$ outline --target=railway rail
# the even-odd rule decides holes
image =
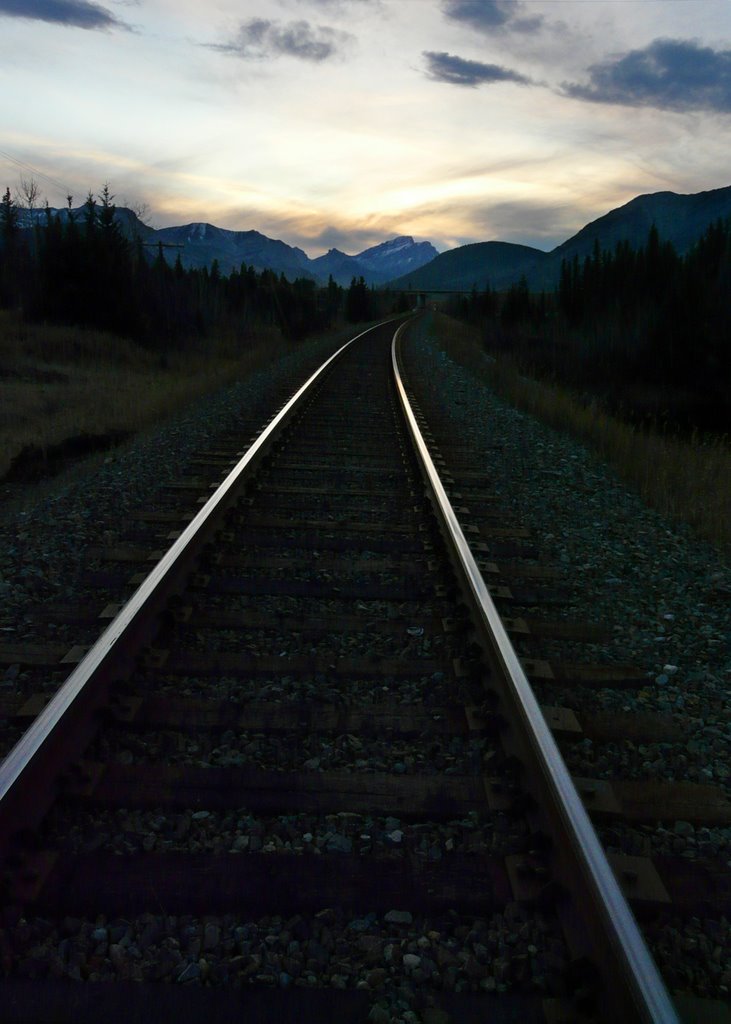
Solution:
[[[391,322],[363,333],[338,352],[289,399],[243,453],[225,444],[202,455],[193,472],[224,475],[210,498],[198,474],[169,490],[170,506],[140,522],[134,544],[114,553],[119,564],[139,563],[141,584],[45,707],[31,699],[17,717],[34,719],[0,769],[0,845],[4,866],[2,953],[6,1020],[217,1020],[243,1011],[253,1020],[374,1021],[594,1020],[671,1022],[679,1019],[622,893],[638,889],[637,865],[609,866],[550,732],[571,728],[558,708],[539,709],[528,680],[545,669],[541,661],[518,658],[508,635],[529,626],[499,617],[494,601],[518,595],[496,580],[495,552],[513,559],[524,587],[523,604],[536,603],[551,574],[512,530],[497,524],[490,545],[466,523],[458,482],[448,474],[413,395],[398,352],[401,329]],[[148,573],[145,564],[170,528],[169,548]],[[191,522],[180,497],[202,502]]]

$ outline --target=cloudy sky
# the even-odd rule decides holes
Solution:
[[[64,205],[67,192],[77,204],[108,181],[118,203],[147,207],[153,227],[206,220],[227,228],[259,230],[317,255],[333,246],[352,253],[401,233],[429,239],[440,249],[496,238],[550,249],[587,222],[641,193],[668,190],[687,193],[731,185],[731,2],[724,0],[228,0],[0,0],[0,185],[15,188],[33,176],[52,205]]]

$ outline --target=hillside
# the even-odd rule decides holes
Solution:
[[[358,278],[363,275],[364,269],[356,258],[334,248],[321,256],[316,258],[311,261],[313,271],[319,279],[326,280],[331,276],[339,284],[345,285],[350,283],[353,277]]]
[[[589,256],[597,242],[602,250],[613,251],[619,241],[627,241],[635,249],[644,244],[652,224],[656,225],[662,240],[671,242],[681,256],[689,250],[712,222],[731,217],[731,186],[685,196],[667,191],[642,195],[596,219],[548,253],[532,247],[494,240],[466,245],[439,254],[430,242],[417,242],[410,236],[399,236],[351,256],[335,248],[312,260],[303,250],[253,230],[235,231],[200,222],[156,230],[140,221],[132,210],[117,207],[116,216],[128,238],[140,238],[151,252],[161,242],[166,260],[171,264],[179,253],[184,268],[210,267],[215,258],[223,275],[245,263],[260,272],[267,268],[292,280],[302,276],[326,285],[329,276],[346,288],[353,278],[363,277],[369,287],[390,284],[397,288],[427,290],[483,290],[488,282],[493,289],[504,290],[525,276],[532,291],[556,288],[563,260]],[[83,223],[84,207],[71,211],[76,220]],[[34,220],[44,222],[45,210],[36,210]],[[67,219],[68,210],[50,211]]]
[[[596,240],[602,249],[613,250],[618,242],[627,240],[634,249],[645,244],[649,230],[654,223],[662,240],[671,242],[680,255],[685,254],[699,238],[710,223],[731,216],[731,186],[690,195],[681,195],[668,191],[638,196],[623,206],[613,210],[582,228],[578,233],[560,245],[549,254],[552,264],[558,263],[558,271],[562,259],[590,255]]]
[[[226,275],[243,264],[254,267],[257,272],[268,270],[284,275],[291,281],[297,278],[308,278],[326,286],[330,274],[339,285],[349,286],[353,278],[363,277],[368,286],[382,285],[394,277],[431,261],[439,253],[429,241],[415,242],[412,236],[399,236],[351,256],[333,248],[323,256],[312,259],[301,249],[267,236],[256,230],[236,231],[201,222],[155,229],[144,223],[132,210],[125,207],[115,207],[115,218],[127,238],[133,241],[141,240],[147,250],[153,253],[157,245],[162,244],[164,257],[169,264],[174,263],[178,255],[185,269],[209,267],[217,260],[221,273]],[[72,209],[38,209],[33,212],[33,223],[46,224],[47,212],[65,223],[71,215],[78,224],[84,223],[87,212],[85,206]],[[26,209],[20,212],[21,226],[30,227],[30,215]]]
[[[558,283],[562,261],[577,256],[581,260],[592,252],[597,241],[602,250],[613,251],[619,241],[628,241],[634,249],[644,245],[653,222],[657,227],[662,240],[671,242],[680,255],[686,253],[698,240],[709,225],[720,219],[731,217],[731,186],[686,196],[669,192],[641,195],[590,223],[549,253],[527,247],[501,242],[475,243],[444,252],[416,272],[404,276],[391,283],[396,287],[423,289],[455,289],[468,291],[476,286],[480,291],[488,280],[492,288],[505,289],[525,275],[531,290],[554,289]]]
[[[396,275],[418,269],[438,256],[438,252],[428,240],[417,244],[411,236],[401,236],[372,247],[358,254],[355,258],[360,265],[364,267],[364,277],[374,283],[384,283],[390,280]]]
[[[393,281],[392,286],[396,288],[427,290],[431,289],[460,290],[484,290],[487,283],[493,288],[502,288],[517,280],[524,274],[540,273],[547,254],[538,249],[506,242],[490,241],[462,246],[442,253],[424,266]]]
[[[186,225],[155,230],[149,240],[179,247],[182,264],[187,267],[210,267],[214,259],[218,261],[222,274],[228,274],[234,268],[238,270],[242,263],[252,266],[258,271],[269,268],[288,277],[315,277],[311,270],[311,262],[303,250],[269,238],[257,231],[233,231],[219,228],[207,223],[194,223]],[[165,255],[171,263],[170,254],[175,250],[169,250]]]

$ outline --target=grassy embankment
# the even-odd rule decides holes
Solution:
[[[687,523],[702,537],[731,552],[731,448],[728,437],[694,437],[683,439],[631,425],[609,414],[596,402],[584,402],[566,388],[524,377],[508,357],[501,356],[489,363],[486,359],[477,330],[442,314],[435,314],[434,325],[437,340],[451,358],[475,371],[508,401],[554,427],[567,432],[587,445],[611,465],[625,483],[638,491],[646,502],[660,511]]]
[[[181,408],[194,399],[253,372],[292,349],[276,330],[263,330],[241,350],[229,342],[210,343],[203,347],[160,355],[119,337],[89,330],[24,324],[13,314],[0,312],[0,479],[5,475],[13,460],[25,447],[32,446],[45,450],[72,437],[83,435],[128,435],[140,431]]]

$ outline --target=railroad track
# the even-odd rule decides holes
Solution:
[[[34,721],[0,768],[0,834],[5,871],[2,954],[7,1020],[216,1020],[245,1012],[253,1020],[414,1021],[541,1020],[674,1021],[676,1015],[615,879],[641,904],[650,903],[638,863],[608,865],[551,737],[577,728],[559,707],[540,712],[528,683],[554,669],[534,656],[518,660],[508,636],[582,636],[566,624],[498,615],[493,601],[532,607],[557,598],[556,583],[517,529],[498,524],[479,534],[469,526],[462,487],[490,501],[474,468],[450,475],[420,411],[410,406],[391,343],[395,325],[387,324],[361,335],[286,404],[239,459],[225,443],[200,456],[191,476],[169,491],[170,504],[140,521],[131,544],[108,553],[119,564],[137,569],[138,588],[50,702],[31,698],[15,717]],[[179,502],[206,490],[206,474],[225,478],[189,525]],[[600,804],[600,787],[586,779],[583,799]],[[172,547],[147,570],[163,539]]]

